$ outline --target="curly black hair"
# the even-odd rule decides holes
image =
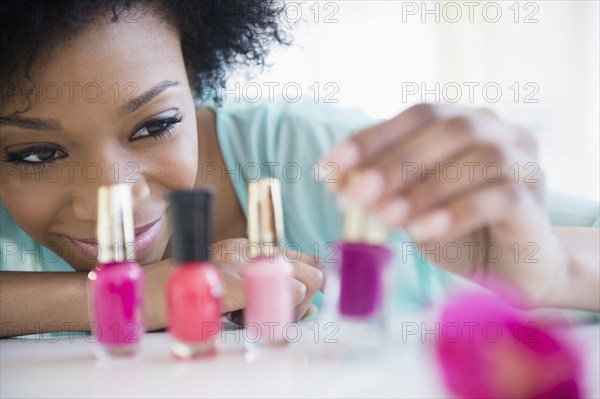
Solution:
[[[281,23],[284,10],[282,3],[270,0],[146,0],[25,0],[5,1],[0,2],[0,80],[3,103],[10,97],[6,89],[9,85],[22,79],[31,80],[31,68],[51,51],[52,47],[61,41],[75,36],[89,24],[105,19],[113,22],[135,20],[137,11],[152,12],[174,27],[179,34],[186,68],[195,95],[204,98],[208,89],[212,99],[219,101],[218,88],[223,87],[229,72],[234,65],[239,64],[264,66],[269,46],[274,43],[289,44],[289,40]]]

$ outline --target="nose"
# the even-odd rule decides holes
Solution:
[[[133,176],[129,176],[120,180],[115,179],[116,175],[108,167],[101,172],[99,179],[82,179],[84,182],[74,182],[77,186],[71,198],[71,205],[72,211],[76,219],[83,221],[95,221],[97,217],[97,194],[99,186],[120,183],[130,184],[132,191],[132,205],[134,214],[150,196],[150,189],[147,181],[142,173],[138,173]],[[104,173],[106,171],[111,173]]]

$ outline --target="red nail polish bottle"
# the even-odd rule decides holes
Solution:
[[[185,359],[204,355],[215,351],[215,344],[220,332],[221,304],[223,285],[219,272],[209,261],[209,247],[211,240],[213,191],[205,189],[196,191],[173,191],[170,196],[171,211],[173,222],[173,242],[175,259],[177,267],[168,280],[166,290],[167,295],[168,329],[171,336],[171,351],[177,357]]]

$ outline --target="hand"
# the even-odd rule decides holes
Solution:
[[[242,325],[243,318],[242,311],[245,306],[244,285],[242,273],[242,269],[247,260],[246,257],[248,240],[242,238],[225,240],[215,243],[212,252],[212,261],[220,271],[224,282],[225,292],[222,304],[222,312],[228,314],[228,319]],[[322,288],[324,280],[324,269],[318,259],[311,255],[301,254],[294,251],[287,251],[285,256],[289,259],[299,259],[291,263],[293,270],[293,292],[296,304],[295,311],[296,320],[309,316],[317,310],[312,304],[312,300],[316,292]]]
[[[244,286],[241,272],[245,261],[245,251],[248,240],[241,238],[225,240],[213,244],[211,261],[220,272],[224,286],[221,312],[225,314],[233,314],[232,321],[242,324],[242,311],[245,306]],[[293,270],[293,292],[296,304],[295,311],[295,318],[300,319],[309,316],[317,310],[312,304],[312,300],[316,292],[322,288],[324,279],[324,268],[317,258],[311,255],[288,251],[285,255],[290,259],[299,259],[291,263]],[[166,328],[166,308],[165,283],[176,266],[171,258],[163,261],[148,265],[143,267],[145,274],[146,327],[148,331]]]
[[[452,271],[486,284],[491,269],[514,285],[530,306],[553,303],[553,292],[565,282],[570,257],[553,232],[543,206],[543,177],[538,168],[535,139],[523,130],[503,122],[491,111],[450,106],[421,104],[411,108],[392,119],[361,132],[336,148],[322,162],[338,164],[339,180],[334,189],[339,193],[372,209],[388,227],[405,229],[429,260]]]
[[[145,291],[145,323],[147,331],[153,331],[167,327],[166,282],[170,275],[176,267],[173,259],[167,259],[159,262],[143,266]]]

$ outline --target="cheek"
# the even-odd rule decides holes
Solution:
[[[50,234],[49,230],[58,215],[62,213],[61,208],[65,203],[60,190],[56,188],[56,184],[42,183],[34,183],[8,182],[8,180],[2,189],[1,201],[19,227],[37,241],[43,244],[47,244],[50,239]],[[43,197],[43,201],[39,200]]]
[[[153,173],[154,180],[158,182],[163,186],[169,189],[188,189],[193,188],[198,168],[198,141],[195,120],[182,126],[181,131],[171,140],[162,147],[164,147],[157,158],[155,173]]]

